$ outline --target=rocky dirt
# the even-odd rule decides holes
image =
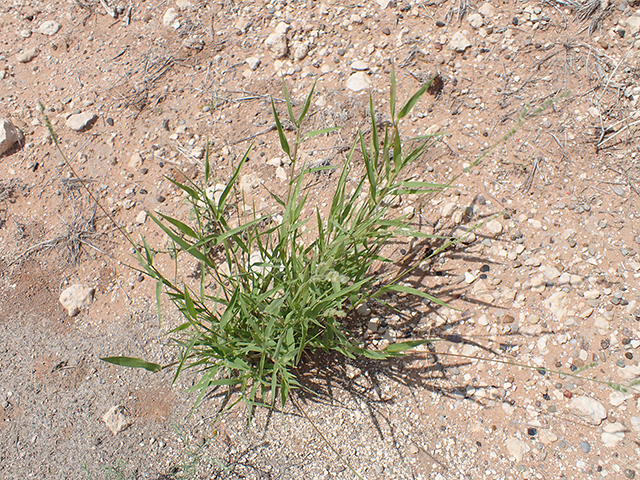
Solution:
[[[0,7],[0,158],[0,478],[310,478],[356,478],[336,452],[366,479],[640,478],[640,387],[620,390],[605,383],[629,385],[640,378],[640,163],[637,131],[640,120],[640,10],[637,2],[504,1],[491,3],[398,1],[344,2],[328,1],[214,2],[190,0],[66,1],[7,0]],[[392,247],[399,263],[420,265],[410,283],[448,302],[458,310],[396,298],[397,314],[373,305],[358,312],[368,341],[380,346],[401,338],[436,338],[440,340],[401,361],[352,362],[318,353],[304,365],[304,382],[319,395],[301,397],[282,414],[259,410],[250,430],[241,406],[218,418],[225,399],[213,394],[191,415],[190,376],[172,382],[171,372],[150,374],[100,362],[99,357],[128,354],[164,364],[175,356],[162,334],[179,320],[169,304],[159,325],[153,284],[134,270],[130,247],[108,217],[158,247],[167,239],[146,217],[149,210],[185,217],[189,210],[168,178],[201,180],[207,141],[217,182],[224,184],[251,142],[255,142],[240,183],[262,213],[279,213],[265,188],[282,192],[286,175],[270,109],[271,96],[284,117],[282,76],[297,107],[317,81],[307,128],[346,127],[305,147],[301,158],[309,164],[340,167],[359,129],[367,130],[370,92],[383,122],[388,118],[389,78],[394,64],[402,99],[438,73],[440,82],[419,103],[405,123],[406,135],[444,134],[413,169],[416,177],[442,183],[462,172],[453,187],[427,204],[414,204],[415,222],[424,232],[459,237],[463,242],[424,262],[434,245],[410,242]],[[71,165],[55,150],[37,103],[41,101]],[[326,202],[335,174],[317,179],[317,204]],[[522,113],[545,108],[521,125]],[[80,303],[62,306],[62,293]],[[87,188],[105,209],[97,208]]]

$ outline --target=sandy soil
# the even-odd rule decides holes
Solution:
[[[587,379],[628,385],[639,379],[640,169],[637,125],[640,120],[640,10],[635,1],[572,4],[561,2],[342,2],[328,1],[214,2],[190,0],[60,1],[11,0],[0,4],[0,111],[25,137],[0,157],[0,478],[274,478],[356,478],[336,454],[366,479],[636,478],[640,473],[640,389],[622,391]],[[309,164],[341,166],[359,128],[367,130],[370,92],[383,122],[388,117],[389,75],[394,64],[402,99],[438,73],[443,88],[425,95],[405,124],[406,134],[443,133],[440,141],[421,158],[413,173],[427,181],[445,182],[484,155],[450,190],[425,205],[416,204],[416,223],[426,233],[461,236],[466,228],[482,224],[467,241],[422,264],[410,281],[460,310],[398,300],[400,315],[373,306],[362,320],[373,342],[410,338],[438,338],[431,348],[393,362],[350,361],[318,353],[305,366],[305,380],[318,396],[302,396],[282,414],[259,410],[249,430],[242,406],[217,419],[224,399],[213,395],[191,414],[194,397],[185,391],[194,379],[119,368],[98,360],[109,355],[139,356],[164,365],[175,356],[162,334],[180,319],[168,304],[162,324],[158,324],[153,283],[137,273],[129,245],[88,194],[87,188],[111,217],[134,237],[162,247],[167,239],[142,212],[159,211],[185,218],[189,210],[168,178],[202,181],[204,149],[208,140],[216,182],[225,183],[251,142],[255,143],[241,182],[261,212],[279,213],[266,189],[283,192],[281,154],[270,108],[271,96],[284,116],[282,75],[297,107],[317,81],[307,128],[346,127],[305,147],[301,157]],[[75,283],[94,288],[93,302],[72,318],[59,302],[60,293]],[[430,244],[393,246],[398,262],[423,262]],[[113,435],[102,418],[114,406],[122,406],[129,427]],[[37,103],[41,101],[71,165],[63,160],[50,139]],[[336,178],[327,173],[314,186],[318,204],[326,203]],[[546,105],[545,109],[520,126],[521,114]],[[76,114],[87,114],[88,124],[75,131]],[[175,273],[185,280],[196,264]],[[498,141],[514,127],[520,127],[505,142]]]

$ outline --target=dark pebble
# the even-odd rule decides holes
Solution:
[[[482,265],[479,270],[482,272],[489,272],[490,270],[490,266],[485,264],[486,265]]]
[[[442,21],[438,20],[437,22],[436,20],[436,26],[441,28],[446,26],[446,23]]]
[[[485,280],[489,277],[487,275],[483,273],[484,274],[480,274],[479,277],[480,279]]]
[[[610,340],[608,339],[604,339],[600,341],[601,345],[601,348],[604,350],[608,349],[610,345]]]
[[[626,352],[625,354],[625,358],[629,359],[630,360],[634,359],[633,358],[633,354],[630,352]]]
[[[166,199],[164,196],[160,195],[158,195],[156,199],[159,203],[163,203]]]
[[[519,20],[518,17],[513,17],[512,22],[513,25],[516,26],[519,24]]]
[[[113,126],[114,124],[114,120],[110,117],[109,116],[106,120],[106,122],[109,126]]]
[[[625,477],[630,479],[634,479],[636,476],[636,474],[635,470],[629,468],[624,470]]]
[[[388,36],[391,33],[389,28],[387,27],[383,27],[382,30],[381,30],[383,34]]]
[[[481,448],[482,447],[482,443],[480,441],[476,441],[476,445]]]
[[[547,372],[546,370],[541,368],[537,370],[540,375],[545,376]]]
[[[148,192],[146,189],[141,188],[139,191],[139,192],[141,195],[145,195],[149,193]]]
[[[527,429],[527,434],[532,437],[536,435],[537,435],[537,429],[532,427],[531,427]]]
[[[549,394],[545,394],[547,393],[543,394],[543,399],[547,401],[550,401],[551,400],[551,396],[550,398]]]
[[[622,38],[624,38],[626,33],[626,31],[622,29],[620,29],[615,32]],[[630,478],[632,478],[631,476]]]
[[[159,163],[158,161],[158,164],[160,168],[164,167],[164,162],[160,161]]]
[[[142,168],[140,171],[141,174],[146,175],[148,172],[148,168],[144,167],[146,168]]]
[[[579,443],[579,445],[581,449],[584,453],[589,453],[591,449],[591,447],[589,443],[583,440],[582,439]]]
[[[400,252],[402,255],[406,255],[407,251],[405,249],[401,249]]]
[[[434,42],[434,47],[436,51],[441,51],[443,47],[441,43],[439,42]]]
[[[572,364],[570,368],[572,372],[575,372],[576,371],[578,367],[577,368],[575,364]]]

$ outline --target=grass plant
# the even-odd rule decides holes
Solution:
[[[432,135],[410,139],[401,138],[400,125],[431,84],[427,83],[400,107],[396,108],[396,81],[392,72],[390,99],[391,121],[380,136],[372,97],[370,101],[371,134],[368,139],[360,132],[349,153],[336,184],[328,211],[315,207],[313,215],[304,215],[309,209],[308,177],[328,167],[309,168],[299,160],[299,148],[314,137],[331,134],[337,127],[305,132],[304,121],[310,107],[315,85],[296,115],[284,81],[283,88],[289,120],[294,127],[295,138],[287,138],[273,100],[271,105],[281,147],[290,162],[285,196],[269,192],[283,213],[280,217],[244,214],[248,207],[236,185],[252,147],[247,150],[224,189],[214,194],[208,186],[213,180],[207,151],[203,184],[173,182],[190,202],[192,214],[188,223],[165,214],[149,215],[179,249],[178,263],[187,255],[201,264],[199,289],[170,280],[155,263],[156,251],[144,241],[137,253],[144,272],[157,281],[158,306],[163,290],[178,307],[185,321],[168,333],[180,350],[175,376],[188,369],[197,371],[199,375],[193,390],[199,392],[196,406],[211,386],[221,386],[240,393],[239,398],[251,406],[285,404],[291,390],[300,387],[295,372],[305,353],[319,349],[338,352],[347,357],[365,356],[376,360],[396,356],[430,340],[417,340],[390,344],[381,351],[365,347],[358,330],[350,327],[355,309],[362,303],[380,298],[391,291],[419,296],[444,306],[443,302],[423,291],[400,284],[392,269],[380,268],[393,262],[385,254],[385,246],[399,237],[428,237],[411,226],[410,215],[391,208],[396,198],[434,194],[446,186],[419,181],[407,176],[408,167],[422,156],[433,139]],[[165,367],[129,357],[108,357],[108,362],[155,371]],[[361,175],[355,159],[362,157]],[[206,288],[212,279],[214,288]]]

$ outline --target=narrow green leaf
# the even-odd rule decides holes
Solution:
[[[290,157],[290,148],[282,127],[279,117],[275,108],[275,104],[272,97],[271,101],[272,105],[272,110],[274,117],[278,133],[281,146],[284,152]]]
[[[299,117],[297,124],[299,128],[308,111],[310,107],[310,105],[315,88],[317,83],[317,79],[316,79],[308,96],[303,107]]]
[[[366,148],[364,137],[360,131],[359,135],[362,153],[366,168],[367,177],[369,184],[370,196],[371,200],[376,201],[377,197],[378,197],[376,176],[374,168]]]
[[[373,147],[371,153],[374,154],[375,152],[374,160],[374,164],[377,172],[378,167],[379,155],[379,139],[378,135],[377,126],[376,115],[374,107],[371,92],[370,94],[370,115],[372,126],[372,137],[371,142]]]
[[[289,95],[286,85],[286,83],[283,75],[282,80],[282,85],[285,98],[286,104],[288,111],[289,117],[292,123],[298,128],[299,128],[299,124],[296,120],[293,113],[292,106]]]
[[[324,128],[312,131],[307,133],[302,137],[301,142],[313,137],[332,132],[337,131],[343,128],[344,127],[327,127],[329,128]]]
[[[205,185],[208,185],[210,176],[210,144],[207,136],[206,146],[205,157]]]
[[[188,289],[185,284],[184,291],[184,301],[188,312],[192,319],[196,320],[198,317],[196,310],[190,295]]]
[[[156,295],[156,302],[157,306],[158,316],[159,325],[161,326],[161,302],[162,286],[163,284],[161,280],[157,280],[156,283],[155,291]]]
[[[163,214],[162,213],[158,213],[162,218],[173,225],[184,234],[190,237],[195,239],[199,238],[199,237],[192,228],[182,222],[178,220]]]
[[[404,118],[413,108],[418,101],[431,85],[433,77],[429,82],[422,86],[407,102],[402,108],[398,115],[398,119]]]
[[[148,362],[138,358],[120,356],[118,357],[104,357],[100,360],[116,365],[134,368],[142,368],[154,373],[160,371],[163,367],[157,364]]]
[[[397,343],[393,343],[387,346],[384,350],[384,352],[393,354],[401,352],[412,349],[418,346],[430,343],[435,341],[435,339],[427,339],[425,340],[418,340],[402,342]]]
[[[227,184],[218,202],[218,209],[222,209],[225,204],[226,199],[234,186],[240,173],[241,169],[247,160],[250,152],[253,146],[253,142],[246,151],[243,157],[239,163],[231,178]],[[219,213],[224,213],[223,211]]]
[[[391,75],[390,98],[390,106],[391,118],[395,123],[396,96],[396,82],[395,69],[395,65],[392,66]]]

